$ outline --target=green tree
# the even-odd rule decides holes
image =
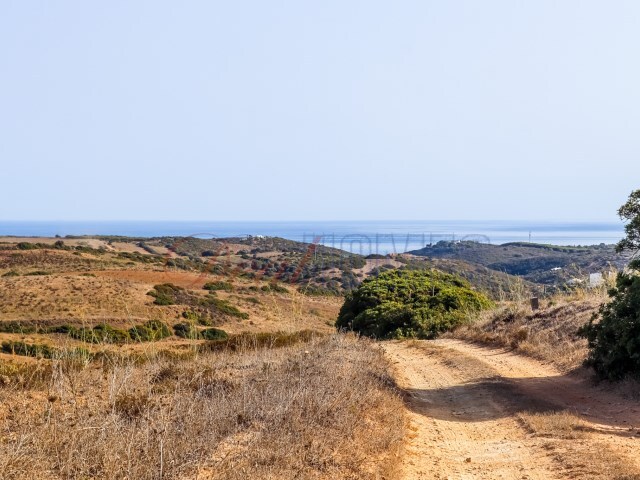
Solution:
[[[491,302],[482,294],[472,290],[468,283],[459,277],[434,270],[414,270],[403,269],[384,272],[374,278],[367,279],[356,289],[348,294],[335,324],[338,329],[355,331],[366,336],[383,339],[394,338],[434,338],[441,332],[451,329],[467,320],[469,314],[491,306]]]
[[[617,244],[617,252],[631,251],[634,253],[628,269],[618,274],[615,287],[609,291],[610,302],[601,306],[598,313],[592,317],[589,323],[581,330],[581,334],[587,338],[590,351],[587,361],[601,378],[616,380],[629,376],[640,378],[640,277],[639,273],[640,261],[636,256],[640,248],[640,189],[632,192],[627,202],[619,209],[618,213],[622,220],[627,222],[625,226],[626,237]]]

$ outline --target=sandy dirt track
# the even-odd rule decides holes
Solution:
[[[444,339],[435,341],[387,342],[382,346],[395,367],[398,383],[406,393],[406,404],[409,411],[410,429],[403,469],[405,479],[562,479],[566,478],[603,479],[640,479],[640,403],[594,386],[590,380],[576,375],[563,375],[550,365],[500,349],[483,347],[461,341]],[[561,431],[541,432],[534,422],[538,418],[549,419],[551,427],[566,427]],[[567,427],[567,418],[574,422]]]

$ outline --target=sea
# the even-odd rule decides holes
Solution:
[[[460,241],[469,240],[493,244],[502,244],[512,242],[528,242],[558,245],[592,245],[617,243],[624,235],[624,225],[620,222],[466,221],[381,221],[100,221],[0,221],[0,236],[40,237],[92,235],[112,235],[136,237],[191,236],[198,238],[214,238],[260,236],[271,236],[309,243],[316,243],[364,255],[398,253],[414,250],[442,241]]]

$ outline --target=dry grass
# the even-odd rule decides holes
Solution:
[[[566,411],[560,411],[558,412],[532,413],[524,413],[518,414],[518,418],[528,431],[538,436],[542,437],[566,439],[581,439],[586,437],[586,423],[581,419],[575,415]]]
[[[40,387],[9,384],[0,388],[0,479],[89,478],[171,479],[178,478],[238,479],[337,478],[392,478],[395,470],[405,427],[400,397],[395,393],[382,352],[369,342],[340,334],[278,349],[243,347],[233,351],[199,353],[181,361],[151,355],[144,364],[125,357],[105,357],[100,363],[63,359],[53,361],[50,379]]]
[[[542,445],[562,468],[560,472],[563,478],[586,478],[596,480],[636,480],[640,479],[637,467],[621,457],[618,452],[613,450],[603,437],[592,430],[588,424],[572,413],[564,411],[541,413],[522,413],[518,415],[518,419],[533,436],[542,438]]]
[[[0,312],[5,319],[16,320],[27,319],[122,318],[150,318],[154,311],[150,304],[153,300],[145,294],[150,290],[148,286],[124,280],[108,279],[76,275],[47,275],[45,276],[19,277],[5,278],[0,283]],[[162,318],[164,312],[155,310],[155,314]],[[175,318],[175,312],[171,315]]]
[[[528,304],[523,302],[505,302],[495,309],[481,313],[477,320],[452,332],[447,336],[511,348],[527,355],[547,361],[551,361],[564,371],[579,367],[587,356],[587,342],[576,333],[588,321],[606,298],[599,293],[589,294],[566,296],[558,296],[543,301],[540,310],[533,312]]]
[[[178,285],[187,284],[194,295],[204,295],[205,291],[200,288],[205,282],[225,278],[186,272],[131,270],[93,271],[88,276],[75,274],[56,274],[40,276],[19,276],[0,279],[0,315],[4,320],[17,321],[37,320],[45,322],[72,324],[106,322],[114,325],[129,326],[145,320],[157,319],[172,325],[181,319],[181,314],[185,309],[185,305],[156,306],[147,294],[155,284],[170,282]],[[310,298],[301,294],[293,287],[288,294],[261,291],[266,282],[243,280],[235,280],[237,290],[233,292],[216,292],[219,299],[228,300],[249,315],[249,319],[228,318],[223,316],[216,320],[217,325],[231,333],[310,329],[333,332],[333,323],[341,304],[340,299],[327,297]]]

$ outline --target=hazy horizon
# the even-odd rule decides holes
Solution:
[[[401,1],[390,6],[385,2],[191,2],[187,5],[161,1],[91,3],[65,0],[58,2],[4,2],[0,7],[0,153],[3,174],[0,186],[0,221],[163,221],[217,218],[210,221],[315,221],[432,220],[617,221],[616,211],[640,180],[640,66],[640,3],[629,1],[510,2],[506,0],[445,2]]]

